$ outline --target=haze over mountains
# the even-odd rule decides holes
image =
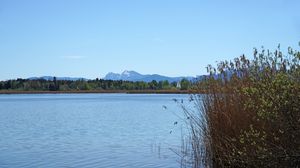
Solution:
[[[148,74],[144,75],[134,71],[130,71],[126,70],[120,74],[119,73],[115,73],[111,72],[107,74],[104,78],[104,79],[109,80],[117,80],[134,81],[139,81],[150,82],[153,80],[160,81],[167,80],[170,82],[175,82],[179,81],[184,78],[190,80],[191,80],[195,77],[170,77],[157,74]]]
[[[102,79],[109,80],[115,80],[134,81],[139,81],[150,82],[153,80],[160,81],[167,80],[170,82],[176,82],[181,80],[184,78],[190,80],[192,80],[196,78],[194,77],[189,76],[185,77],[170,77],[157,74],[141,74],[135,71],[130,71],[126,70],[119,74],[120,73],[116,73],[110,72]],[[81,80],[90,80],[85,78],[79,77],[56,77],[57,80],[68,80],[72,81]],[[53,80],[54,76],[43,76],[39,77],[31,77],[27,79],[34,80],[42,79],[47,80]]]
[[[84,80],[88,80],[88,79],[80,77],[56,77],[57,80],[65,80],[69,81]],[[53,80],[54,78],[54,76],[43,76],[39,77],[31,77],[26,79],[33,80],[37,80],[41,79],[48,80]]]

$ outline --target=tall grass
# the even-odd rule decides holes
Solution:
[[[197,110],[192,110],[183,105],[182,106],[186,116],[189,133],[185,138],[182,150],[182,155],[184,159],[183,165],[191,165],[194,167],[300,167],[300,56],[300,52],[289,48],[287,54],[283,54],[279,46],[273,53],[263,48],[259,51],[254,48],[254,57],[250,60],[243,55],[231,61],[225,61],[219,62],[217,68],[209,65],[207,69],[210,74],[205,80],[198,83],[196,88],[200,94],[191,95],[191,101],[195,102]]]

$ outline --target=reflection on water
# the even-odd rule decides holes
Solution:
[[[178,157],[168,148],[177,148],[180,144],[180,123],[176,126],[172,123],[179,119],[172,113],[180,113],[180,109],[172,99],[175,98],[179,99],[188,97],[185,95],[113,94],[39,94],[35,95],[0,95],[0,167],[126,167],[178,167]]]

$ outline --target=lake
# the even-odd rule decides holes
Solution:
[[[20,167],[54,167],[94,167],[113,168],[117,167],[130,168],[147,168],[158,167],[156,168],[180,167],[178,161],[181,159],[173,152],[169,149],[179,149],[181,141],[181,123],[174,125],[181,113],[181,108],[171,99],[186,99],[188,95],[169,94],[61,94],[17,94],[13,95],[0,95],[0,168],[11,167],[17,168]]]

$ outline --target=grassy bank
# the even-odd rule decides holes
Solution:
[[[205,91],[208,94],[202,95],[193,95],[192,99],[195,103],[198,110],[194,112],[182,105],[187,119],[186,121],[189,131],[189,135],[183,139],[183,144],[182,155],[184,159],[184,165],[190,164],[194,167],[199,167],[203,166],[210,167],[300,167],[300,69],[299,65],[300,61],[300,52],[294,50],[289,48],[287,54],[283,54],[279,47],[273,52],[262,48],[261,51],[254,49],[254,57],[251,61],[244,56],[236,58],[232,61],[227,61],[219,62],[217,68],[208,65],[208,70],[211,75],[205,81],[198,84],[198,88],[201,92]]]
[[[0,94],[72,94],[91,93],[117,93],[136,94],[190,94],[194,92],[190,90],[83,90],[65,91],[25,91],[7,90],[2,90],[1,89]]]

